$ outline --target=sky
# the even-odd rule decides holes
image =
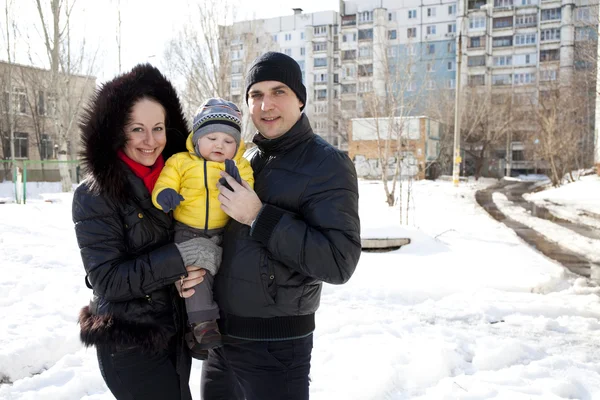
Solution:
[[[320,308],[316,316],[316,329],[311,364],[311,400],[558,400],[563,399],[600,400],[600,286],[591,280],[576,276],[524,243],[514,232],[488,215],[475,201],[474,192],[496,181],[483,178],[453,187],[450,181],[417,181],[411,186],[410,226],[398,226],[399,208],[387,208],[381,181],[359,181],[362,233],[411,238],[411,243],[394,252],[362,253],[355,275],[345,285],[324,285]],[[89,301],[92,292],[84,285],[84,273],[70,215],[72,193],[53,193],[59,185],[28,183],[28,204],[0,204],[0,316],[0,381],[13,382],[0,384],[0,398],[16,400],[54,400],[58,399],[107,400],[112,398],[102,379],[93,348],[82,348],[76,321],[78,310]],[[598,205],[580,201],[579,194],[583,193],[600,194],[600,178],[593,177],[558,191],[547,191],[544,197],[574,211]],[[194,360],[190,384],[194,400],[199,400],[201,362]],[[0,183],[0,198],[11,198],[11,183]]]
[[[85,49],[89,56],[96,54],[94,73],[100,82],[110,79],[118,73],[118,61],[116,39],[117,7],[120,3],[122,34],[122,70],[126,70],[141,62],[149,62],[160,67],[165,45],[175,34],[185,19],[188,6],[197,2],[185,0],[153,1],[136,0],[77,0],[73,28],[73,37],[86,37]],[[29,54],[33,53],[32,61],[36,64],[45,63],[47,58],[41,45],[43,37],[40,30],[35,28],[39,25],[39,16],[35,6],[35,0],[0,0],[1,9],[0,24],[4,29],[6,19],[4,15],[6,1],[13,4],[13,13],[20,24],[20,40],[17,46],[17,61],[23,64],[30,64]],[[267,18],[293,14],[292,8],[302,8],[304,13],[329,10],[339,10],[339,0],[257,0],[251,1],[231,0],[238,1],[235,8],[237,21],[258,18]],[[0,59],[7,60],[5,42],[6,32],[2,31],[0,38]]]

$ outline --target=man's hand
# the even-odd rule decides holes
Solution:
[[[251,225],[256,218],[259,212],[262,207],[262,203],[256,194],[248,184],[243,180],[241,185],[227,173],[222,171],[221,175],[234,190],[232,191],[218,182],[217,187],[220,192],[218,199],[221,204],[221,209],[232,218],[241,223],[247,225]]]

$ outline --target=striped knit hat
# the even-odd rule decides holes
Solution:
[[[231,135],[236,142],[236,153],[241,140],[241,113],[238,107],[233,103],[220,98],[210,98],[197,109],[193,122],[193,135],[192,140],[197,154],[199,155],[198,140],[203,136],[210,133],[221,132]]]

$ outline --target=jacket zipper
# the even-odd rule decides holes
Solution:
[[[204,160],[204,181],[206,192],[206,205],[205,222],[205,226],[204,231],[205,229],[205,234],[207,234],[208,228],[209,206],[209,195],[210,195],[208,186],[207,175],[207,162],[205,158]]]

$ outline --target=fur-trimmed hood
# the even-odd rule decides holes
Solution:
[[[138,64],[131,71],[118,76],[102,85],[95,93],[85,109],[79,125],[81,130],[81,154],[82,164],[87,174],[88,184],[93,193],[105,195],[118,201],[127,195],[127,180],[125,172],[126,165],[118,158],[117,151],[125,146],[126,140],[124,129],[133,105],[141,98],[148,97],[156,100],[165,108],[166,116],[167,144],[162,154],[165,160],[175,153],[186,151],[186,140],[189,132],[188,125],[183,113],[180,101],[175,89],[168,79],[156,68],[148,64]]]

